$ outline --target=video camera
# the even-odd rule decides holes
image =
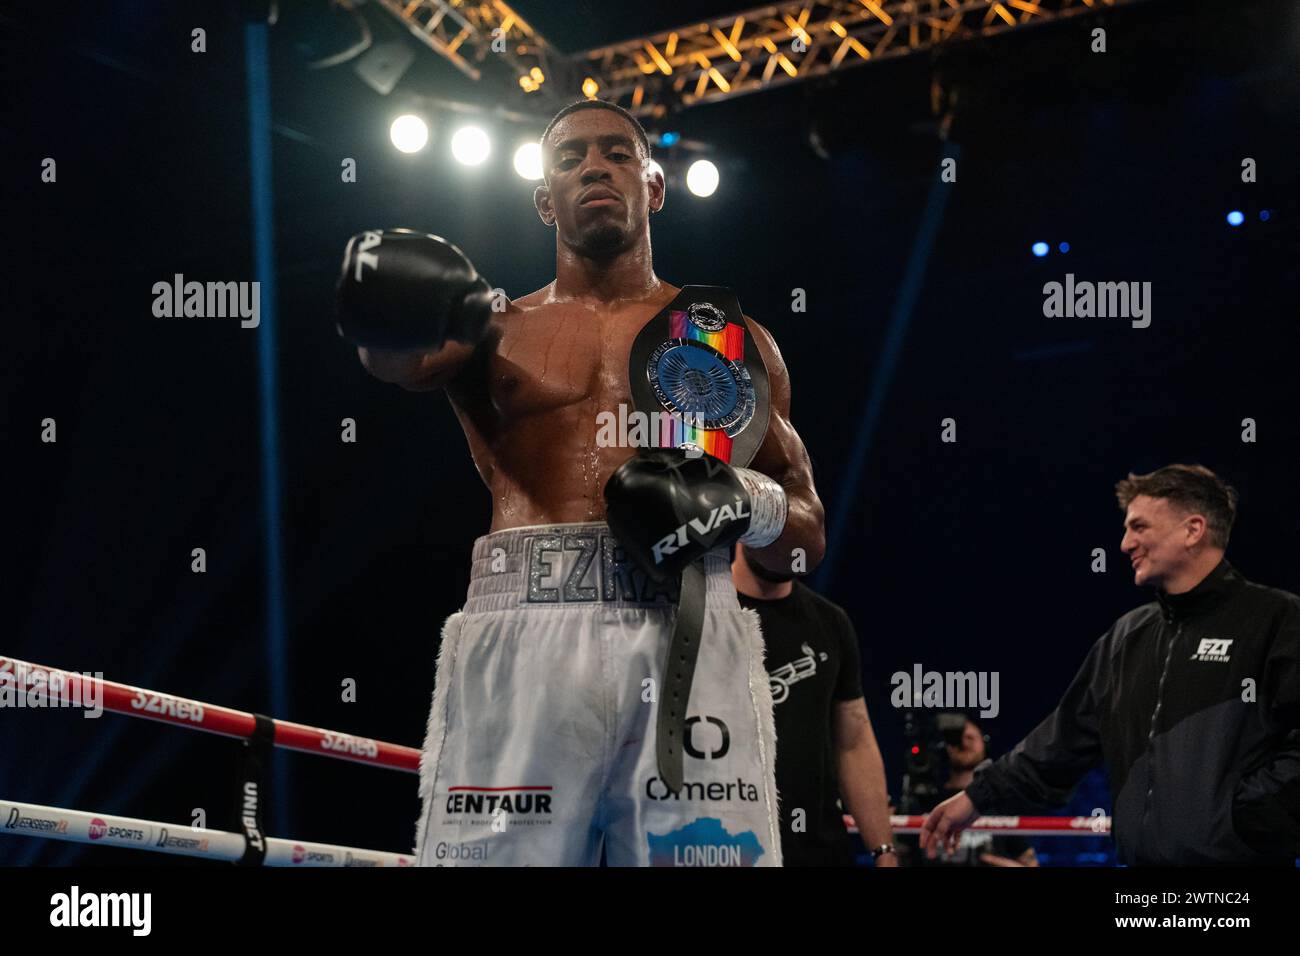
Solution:
[[[904,737],[907,749],[902,789],[898,806],[898,813],[913,815],[926,813],[937,804],[947,768],[947,746],[961,747],[967,715],[961,712],[942,711],[932,714],[909,710],[904,712]]]

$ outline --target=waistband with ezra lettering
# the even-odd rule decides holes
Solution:
[[[626,555],[604,522],[519,527],[479,537],[474,544],[470,585],[463,612],[472,613],[527,607],[540,608],[567,608],[589,605],[673,608],[678,603],[677,583],[656,585]],[[738,608],[727,551],[720,548],[704,556],[707,606]]]

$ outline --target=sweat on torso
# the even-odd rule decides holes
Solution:
[[[537,293],[514,302],[510,310],[496,317],[480,355],[447,391],[478,470],[493,498],[492,531],[530,525],[604,520],[603,488],[610,475],[634,450],[628,447],[598,445],[598,415],[602,412],[618,413],[620,404],[632,409],[627,366],[634,338],[644,325],[677,295],[675,287],[652,300],[602,307],[576,301],[530,305]]]

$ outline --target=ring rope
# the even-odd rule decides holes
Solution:
[[[243,834],[112,815],[0,800],[0,833],[49,839],[85,844],[115,846],[229,862],[236,862],[245,854],[246,840]],[[266,837],[266,855],[262,865],[278,867],[409,867],[415,864],[414,856],[352,847]]]
[[[40,674],[46,687],[56,686],[49,678],[58,678],[59,693],[49,695],[65,701],[86,698],[84,684],[92,684],[105,711],[167,723],[173,726],[244,739],[252,738],[256,724],[254,714],[246,712],[0,656],[0,684],[12,684],[17,692],[23,691],[18,678],[34,679]],[[286,721],[274,719],[274,743],[276,747],[418,774],[420,751],[415,748]]]

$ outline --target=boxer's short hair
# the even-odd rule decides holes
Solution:
[[[590,109],[604,109],[615,113],[623,118],[632,128],[645,153],[646,158],[650,158],[651,150],[646,130],[631,113],[615,104],[606,101],[583,99],[575,102],[561,109],[550,121],[542,134],[540,141],[544,149],[550,134],[557,123],[566,116],[579,111]]]
[[[1217,548],[1226,548],[1236,515],[1238,495],[1235,489],[1209,469],[1201,465],[1171,464],[1144,475],[1131,474],[1116,484],[1115,489],[1120,511],[1126,511],[1133,499],[1140,495],[1167,500],[1182,512],[1202,514],[1206,519],[1208,541]]]

